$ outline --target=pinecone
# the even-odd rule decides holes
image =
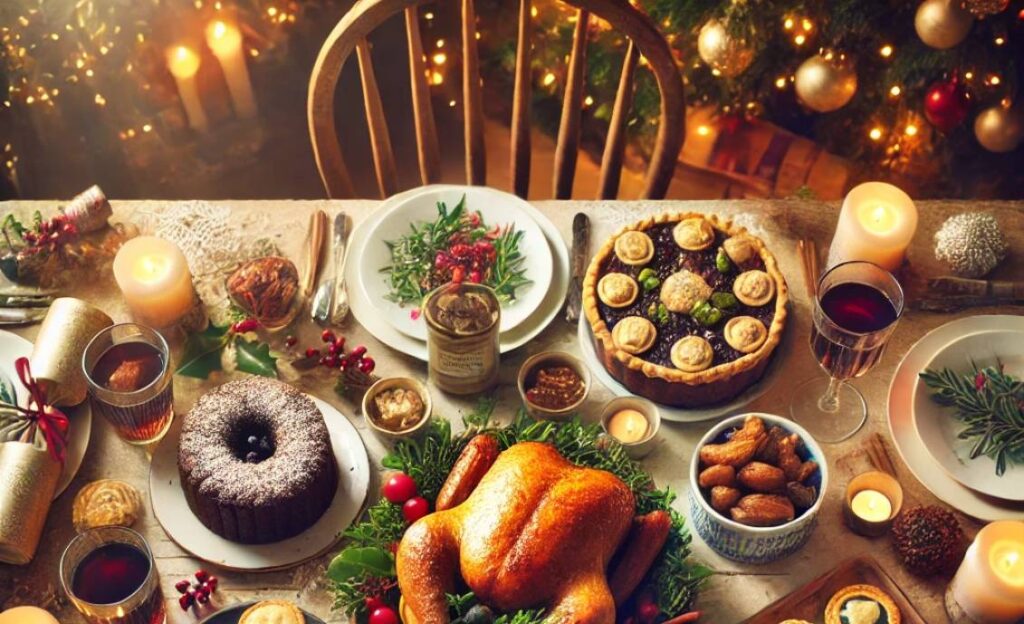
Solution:
[[[964,554],[965,536],[955,516],[944,508],[937,506],[917,507],[902,513],[894,522],[892,532],[895,547],[905,566],[913,573],[926,576],[950,571],[958,565]]]

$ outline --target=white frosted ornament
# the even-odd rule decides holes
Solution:
[[[954,273],[963,277],[976,278],[984,276],[997,266],[1006,257],[1008,246],[998,222],[991,213],[961,213],[948,218],[934,235],[936,259],[947,264]]]

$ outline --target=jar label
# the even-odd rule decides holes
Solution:
[[[486,369],[486,357],[482,351],[472,351],[461,353],[439,350],[432,351],[433,359],[433,366],[436,371],[442,374],[461,377],[478,376],[485,374]]]

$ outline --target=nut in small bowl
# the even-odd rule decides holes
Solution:
[[[691,520],[696,531],[711,548],[726,558],[745,563],[767,563],[788,556],[803,546],[813,532],[828,484],[828,466],[822,449],[808,432],[794,422],[770,414],[752,413],[731,417],[711,428],[699,442],[691,460],[689,498]]]
[[[556,420],[563,420],[576,411],[582,405],[590,391],[591,381],[590,371],[583,362],[568,353],[560,352],[542,352],[527,359],[520,368],[517,383],[519,391],[529,414],[537,419]]]
[[[415,379],[403,377],[392,377],[378,380],[365,392],[362,401],[362,410],[367,423],[376,436],[386,442],[392,442],[404,438],[413,437],[422,431],[432,415],[432,400],[427,387],[421,382]]]
[[[661,422],[660,412],[654,403],[639,397],[618,397],[607,403],[599,418],[603,430],[621,444],[629,457],[636,459],[643,458],[654,449]]]

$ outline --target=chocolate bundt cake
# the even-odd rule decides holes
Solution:
[[[254,377],[228,383],[201,397],[184,419],[178,457],[180,479],[189,507],[207,528],[226,539],[251,544],[275,542],[294,536],[311,527],[324,513],[334,497],[338,483],[338,471],[323,415],[310,398],[288,385],[277,381]]]

